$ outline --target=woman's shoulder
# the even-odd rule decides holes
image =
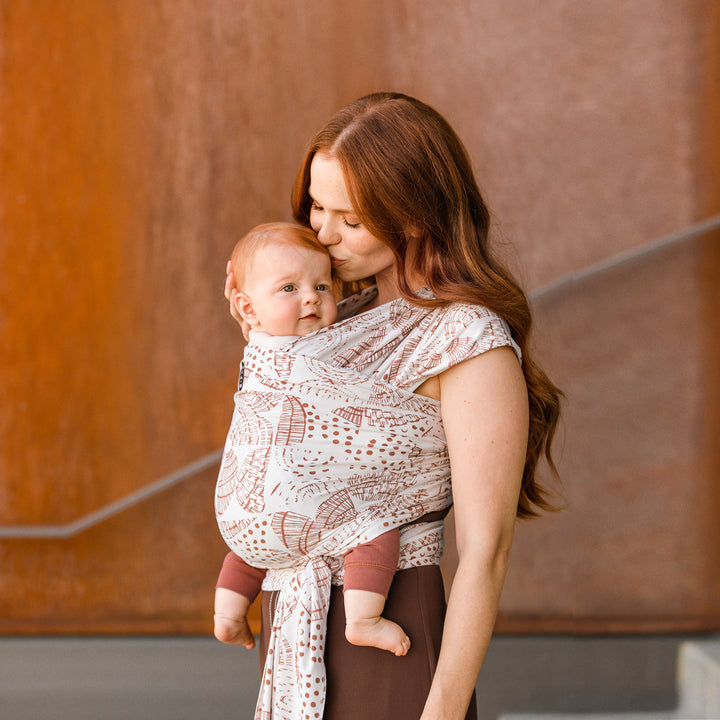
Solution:
[[[498,347],[511,347],[521,361],[520,349],[513,339],[508,325],[498,314],[481,305],[461,302],[454,302],[435,307],[422,306],[403,299],[390,302],[391,315],[386,318],[388,327],[404,325],[408,328],[402,341],[383,365],[379,373],[382,379],[412,391],[429,378],[438,375],[450,367]]]
[[[442,338],[449,342],[458,337],[463,337],[490,344],[493,347],[499,344],[515,346],[516,352],[520,353],[515,344],[508,323],[497,313],[483,305],[467,302],[452,302],[430,309],[426,314],[424,331],[433,335],[436,341]],[[424,289],[416,294],[420,297],[430,298],[434,296],[428,290]]]
[[[433,309],[432,314],[433,321],[439,325],[448,325],[452,327],[459,323],[472,323],[477,322],[506,324],[500,315],[483,305],[475,304],[467,302],[451,302]]]

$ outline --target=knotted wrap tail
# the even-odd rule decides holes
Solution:
[[[341,558],[314,557],[299,568],[276,569],[269,571],[262,589],[278,591],[272,622],[265,665],[263,669],[261,690],[256,709],[255,720],[314,720],[322,717],[326,694],[326,672],[324,656],[331,584],[343,584],[343,567]],[[411,525],[401,528],[399,568],[405,568],[439,564],[443,549],[443,521],[435,521]]]
[[[315,557],[285,576],[277,601],[262,680],[262,685],[255,716],[256,720],[314,720],[322,717],[325,700],[326,682],[324,655],[332,571],[323,557]]]

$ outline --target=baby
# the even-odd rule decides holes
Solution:
[[[300,225],[279,222],[260,225],[241,238],[233,250],[231,261],[238,292],[234,300],[237,311],[250,327],[249,342],[277,347],[293,337],[302,336],[330,325],[337,318],[337,306],[334,299],[330,256],[313,231]],[[406,655],[411,642],[399,625],[381,616],[399,556],[399,529],[394,529],[349,551],[344,558],[344,601],[346,620],[346,638],[351,644],[376,647],[400,655]],[[214,634],[220,641],[252,648],[255,642],[245,616],[260,588],[265,571],[250,566],[231,552],[226,558],[216,589],[215,601]]]

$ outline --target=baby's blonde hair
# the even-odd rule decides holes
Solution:
[[[237,289],[242,291],[246,278],[247,271],[251,264],[257,250],[268,245],[277,245],[310,249],[329,257],[328,249],[320,243],[314,231],[307,227],[295,223],[285,222],[271,222],[256,226],[243,236],[236,244],[231,255],[231,261]]]

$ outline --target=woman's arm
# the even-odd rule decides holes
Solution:
[[[446,370],[439,377],[439,390],[443,421],[450,457],[458,555],[459,561],[449,598],[438,665],[421,720],[460,720],[464,718],[492,634],[513,536],[517,506],[525,458],[528,429],[527,391],[522,371],[515,355],[509,348],[498,348]]]

